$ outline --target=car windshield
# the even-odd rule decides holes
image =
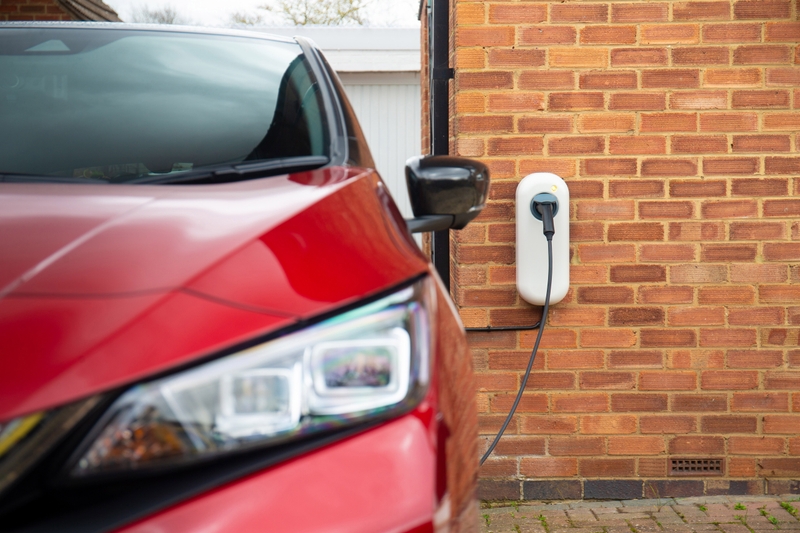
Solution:
[[[320,166],[326,162],[330,147],[329,131],[318,83],[299,44],[251,37],[150,30],[83,28],[0,28],[0,175],[57,177],[59,181],[147,182],[160,180],[168,183],[171,177],[222,166],[280,168],[283,161],[305,160]]]

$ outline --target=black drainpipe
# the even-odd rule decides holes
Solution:
[[[454,70],[449,67],[449,0],[428,0],[433,5],[428,8],[428,27],[430,78],[430,97],[431,155],[449,155],[449,80],[454,77]],[[447,289],[450,290],[450,230],[433,232],[431,244],[432,262]]]

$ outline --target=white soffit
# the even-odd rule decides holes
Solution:
[[[420,58],[420,30],[416,28],[389,28],[306,26],[304,27],[256,27],[251,30],[291,37],[301,36],[312,40],[321,48],[332,67],[339,72],[419,72],[421,67]]]

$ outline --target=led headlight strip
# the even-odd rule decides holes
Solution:
[[[428,384],[431,335],[430,319],[434,300],[431,280],[426,278],[386,297],[307,328],[170,376],[135,386],[121,395],[108,410],[84,444],[72,469],[72,476],[136,469],[188,461],[289,440],[310,433],[357,423],[421,398]]]

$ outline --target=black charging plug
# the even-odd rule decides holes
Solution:
[[[534,217],[543,222],[543,234],[549,242],[555,233],[554,218],[558,211],[558,201],[555,195],[548,193],[540,193],[535,196],[531,203],[531,210]]]

